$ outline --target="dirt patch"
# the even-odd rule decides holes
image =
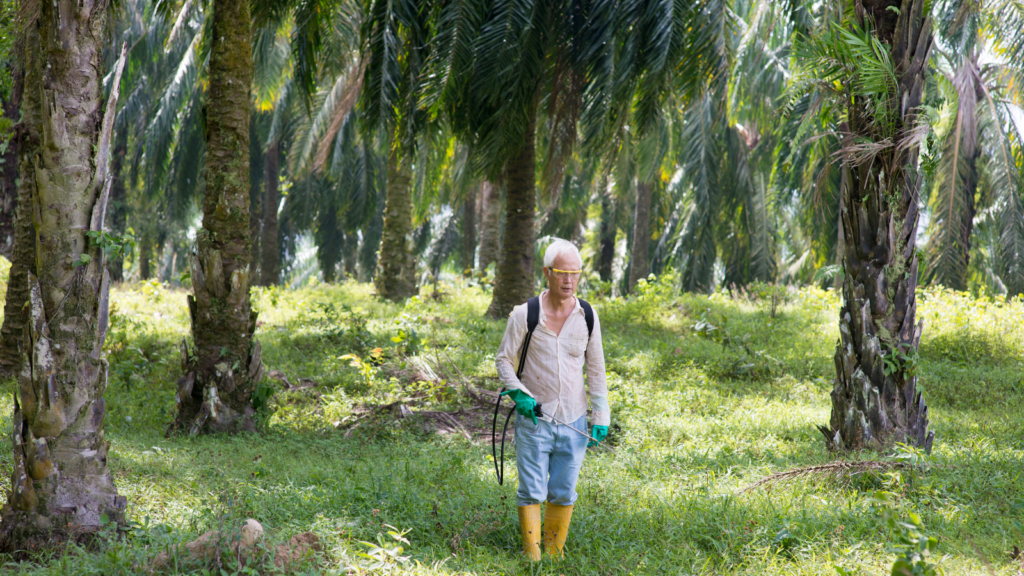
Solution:
[[[348,437],[363,426],[384,421],[408,420],[410,424],[422,426],[425,431],[445,435],[460,435],[473,443],[490,443],[492,435],[492,422],[494,414],[494,403],[499,395],[495,392],[474,387],[467,387],[458,389],[463,392],[467,392],[468,405],[452,411],[443,411],[420,408],[423,403],[420,399],[409,399],[384,405],[360,407],[344,421],[334,422],[335,427]],[[500,443],[500,428],[504,423],[504,419],[511,404],[505,401],[498,422]],[[514,436],[514,423],[509,423],[506,443]]]

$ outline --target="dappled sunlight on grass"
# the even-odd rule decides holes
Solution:
[[[761,301],[717,295],[678,295],[669,280],[644,284],[633,299],[593,300],[604,330],[612,412],[611,450],[591,450],[585,462],[565,560],[533,567],[536,574],[836,574],[836,566],[866,574],[887,573],[895,556],[892,533],[869,498],[877,491],[892,492],[895,515],[921,514],[928,534],[937,536],[946,574],[1014,574],[1019,566],[1008,558],[1013,546],[1024,546],[1024,444],[1020,348],[1024,340],[1024,305],[936,290],[922,292],[919,316],[926,321],[919,369],[936,435],[935,462],[928,471],[874,473],[839,479],[809,475],[745,492],[741,490],[774,473],[832,461],[815,426],[828,422],[838,301],[834,293],[811,288],[795,291],[775,315]],[[306,566],[309,572],[342,573],[363,561],[364,541],[392,543],[388,525],[410,530],[396,574],[516,574],[532,572],[518,556],[514,459],[508,458],[506,486],[495,483],[489,444],[434,432],[421,418],[376,417],[369,407],[401,402],[416,411],[460,410],[469,405],[461,380],[492,391],[499,388],[492,362],[505,323],[482,318],[490,297],[482,288],[441,283],[447,297],[435,302],[428,289],[402,306],[375,300],[368,284],[317,285],[299,290],[253,289],[264,358],[275,394],[261,434],[207,438],[163,437],[173,415],[175,383],[180,373],[179,343],[189,332],[184,292],[148,282],[116,288],[107,353],[110,365],[106,430],[112,445],[110,466],[138,529],[108,554],[72,553],[19,569],[26,573],[80,574],[125,571],[171,544],[248,516],[261,521],[272,543],[311,529],[325,541],[323,564]],[[14,384],[7,381],[0,392],[0,426],[9,430]],[[11,454],[0,450],[0,474],[9,475]],[[850,458],[878,458],[867,452]]]

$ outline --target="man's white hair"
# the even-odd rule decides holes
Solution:
[[[555,259],[560,255],[564,255],[575,256],[582,267],[582,257],[577,247],[572,243],[566,240],[560,238],[556,238],[548,246],[545,251],[543,262],[544,267],[550,268]]]

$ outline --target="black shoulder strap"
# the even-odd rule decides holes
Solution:
[[[578,299],[581,306],[584,312],[585,317],[585,321],[588,329],[588,340],[592,336],[594,325],[594,313],[592,308],[589,303],[582,299]]]
[[[540,300],[539,296],[531,297],[527,302],[527,331],[525,336],[520,354],[520,360],[516,375],[518,379],[521,379],[525,364],[526,356],[533,333],[539,322],[540,308]]]

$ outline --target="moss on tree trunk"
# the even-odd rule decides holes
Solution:
[[[922,393],[917,390],[916,356],[923,326],[915,321],[918,272],[916,234],[919,215],[917,201],[920,179],[917,169],[918,145],[900,143],[908,134],[906,128],[913,126],[922,94],[931,42],[931,20],[923,15],[925,0],[903,0],[897,16],[889,8],[899,2],[879,2],[863,8],[880,40],[890,45],[899,83],[888,105],[896,111],[895,144],[866,161],[844,160],[842,171],[842,229],[844,241],[843,305],[840,310],[840,337],[834,357],[837,376],[831,396],[832,410],[829,427],[819,427],[831,449],[885,448],[895,442],[905,442],[930,451],[934,435],[928,428],[928,412]],[[871,139],[885,120],[872,117],[862,98],[853,99],[848,113],[850,133]]]
[[[387,180],[387,196],[384,213],[383,230],[377,264],[377,270],[374,280],[377,295],[392,301],[399,302],[416,294],[415,273],[415,262],[412,251],[412,212],[411,189],[412,160],[407,153],[400,152],[396,145],[389,157]]]
[[[250,268],[251,262],[249,166],[249,154],[252,65],[249,3],[245,0],[214,0],[213,19],[206,121],[207,147],[205,173],[206,188],[203,203],[203,226],[197,235],[197,250],[191,261],[191,276],[194,293],[188,300],[191,322],[192,343],[182,341],[181,351],[184,376],[179,380],[177,397],[178,410],[174,426],[177,430],[195,434],[219,431],[230,432],[254,429],[252,395],[264,372],[260,346],[254,337],[256,314],[250,303]]]
[[[524,302],[534,295],[535,288],[533,272],[536,162],[535,155],[535,131],[536,105],[532,105],[530,111],[522,149],[509,163],[506,169],[505,225],[492,300],[486,314],[493,318],[506,318],[514,306]]]
[[[116,523],[123,523],[126,500],[118,495],[107,467],[108,444],[103,431],[107,366],[102,350],[108,324],[110,279],[100,248],[88,240],[87,232],[102,230],[111,184],[109,168],[111,141],[121,68],[114,73],[112,93],[104,110],[102,50],[106,39],[107,1],[101,0],[88,4],[39,2],[26,5],[22,21],[24,66],[23,137],[19,149],[22,196],[28,197],[24,221],[30,217],[37,247],[24,280],[29,294],[22,340],[22,359],[12,423],[13,459],[12,486],[0,521],[0,551],[29,550],[83,537],[101,528],[103,515]]]

